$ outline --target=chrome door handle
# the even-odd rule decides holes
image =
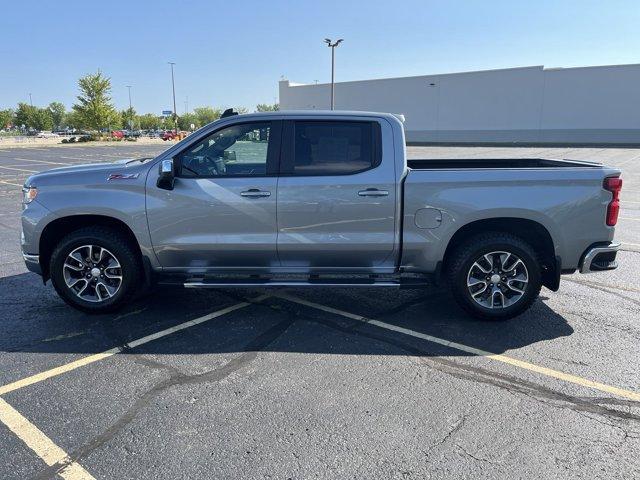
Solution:
[[[366,196],[377,197],[388,196],[389,192],[386,190],[381,190],[374,188],[367,188],[369,189],[362,190],[358,192],[359,197],[360,196]]]
[[[257,189],[253,188],[246,191],[243,191],[239,194],[244,197],[256,198],[263,197],[269,197],[272,193],[268,191],[264,191]]]

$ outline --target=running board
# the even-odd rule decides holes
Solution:
[[[380,282],[347,282],[333,281],[329,282],[311,281],[255,281],[239,282],[201,281],[190,281],[183,284],[184,288],[221,288],[238,287],[242,288],[253,287],[309,287],[313,286],[332,287],[400,287],[401,283],[396,281]]]
[[[230,278],[226,279],[214,278],[193,278],[186,281],[182,284],[186,288],[227,288],[234,287],[245,288],[258,287],[263,288],[276,287],[346,287],[350,288],[359,287],[377,287],[418,288],[430,285],[430,283],[420,278],[385,279],[359,278],[338,278],[334,278],[275,279],[263,278],[265,279],[256,278],[236,279]]]

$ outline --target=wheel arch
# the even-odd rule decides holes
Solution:
[[[492,218],[476,220],[461,227],[453,234],[445,250],[441,271],[446,272],[453,252],[468,239],[477,234],[489,232],[501,232],[515,235],[531,245],[539,257],[541,262],[542,284],[555,292],[559,286],[561,267],[561,258],[555,254],[555,248],[552,236],[547,228],[537,221],[518,217],[498,217]]]
[[[116,218],[103,215],[82,214],[57,218],[45,226],[40,236],[39,242],[40,264],[42,271],[43,280],[46,282],[50,277],[49,267],[51,256],[56,246],[63,237],[79,229],[90,226],[101,226],[110,228],[118,232],[123,234],[127,241],[134,249],[144,266],[145,276],[147,276],[148,269],[137,238],[131,228],[123,221]]]

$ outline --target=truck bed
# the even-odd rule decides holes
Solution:
[[[545,168],[590,167],[594,168],[601,167],[599,163],[590,162],[563,160],[557,160],[537,158],[515,158],[493,159],[407,159],[408,168],[415,170],[450,169],[502,169]]]

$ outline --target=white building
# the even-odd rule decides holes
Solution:
[[[412,142],[478,143],[487,142],[558,143],[597,143],[640,144],[640,64],[628,65],[546,69],[542,66],[409,77],[335,83],[335,109],[377,111],[405,114],[407,141]],[[330,109],[330,84],[299,85],[285,80],[279,83],[280,106],[281,110]]]

